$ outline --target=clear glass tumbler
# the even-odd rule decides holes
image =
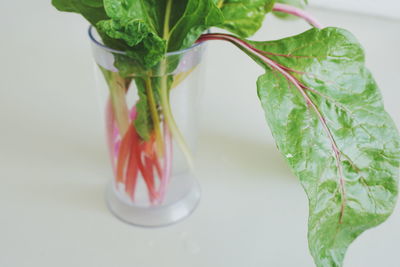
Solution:
[[[108,146],[114,177],[107,188],[106,197],[109,209],[116,217],[130,224],[152,227],[172,224],[188,216],[196,207],[200,198],[200,188],[194,176],[191,164],[190,155],[195,149],[197,134],[196,126],[199,94],[203,84],[201,63],[205,47],[204,44],[197,44],[185,50],[168,53],[160,63],[150,69],[143,68],[141,64],[124,52],[112,49],[104,45],[95,29],[90,26],[89,33],[96,66],[96,81],[104,111]]]

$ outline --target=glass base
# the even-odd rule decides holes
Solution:
[[[127,223],[138,226],[147,227],[158,227],[170,225],[182,220],[190,215],[194,211],[198,204],[200,199],[200,187],[193,175],[187,173],[179,175],[174,175],[168,187],[164,203],[160,205],[141,205],[128,202],[120,196],[112,182],[107,186],[106,195],[106,199],[109,210],[119,219]]]

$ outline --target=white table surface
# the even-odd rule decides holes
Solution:
[[[200,149],[196,162],[203,192],[200,206],[190,218],[170,227],[155,229],[138,228],[120,222],[109,213],[104,202],[104,187],[111,176],[94,86],[92,61],[86,33],[86,23],[75,15],[56,12],[47,1],[0,1],[0,34],[0,267],[7,267],[135,266],[142,267],[166,266],[171,267],[256,267],[260,266],[283,267],[313,267],[307,246],[307,199],[299,183],[291,173],[276,149],[266,124],[256,95],[255,80],[263,71],[231,45],[217,42],[209,46],[208,77],[204,100],[206,107],[202,115]],[[311,10],[324,24],[344,27],[352,30],[365,46],[368,63],[382,89],[387,108],[400,126],[399,86],[400,82],[400,22],[373,18],[346,13],[334,14],[329,11]],[[365,232],[348,250],[345,267],[400,267],[400,211],[398,207],[393,216],[378,228]],[[268,39],[281,37],[304,31],[308,26],[301,22],[283,22],[269,17],[256,39]]]

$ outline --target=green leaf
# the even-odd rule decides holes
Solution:
[[[248,37],[254,35],[261,26],[266,14],[271,11],[275,0],[219,0],[218,4],[224,16],[224,20],[223,24],[217,27],[229,30],[229,31],[242,37]]]
[[[97,23],[97,27],[99,31],[114,39],[119,39],[124,41],[129,46],[127,55],[136,60],[146,68],[150,68],[158,63],[165,54],[166,47],[166,43],[157,33],[157,29],[154,27],[153,22],[147,13],[148,10],[143,7],[141,0],[128,0],[124,1],[120,0],[104,0],[104,6],[108,16],[112,19],[108,20],[104,20]]]
[[[136,20],[132,20],[125,23],[112,20],[105,20],[98,23],[97,24],[98,29],[112,39],[119,39],[124,40],[129,47],[126,52],[129,57],[135,59],[138,63],[146,68],[150,68],[159,62],[165,53],[165,41],[160,38],[148,28],[147,24],[142,21]]]
[[[52,0],[52,3],[59,11],[72,12],[80,14],[90,22],[94,27],[100,21],[108,19],[108,17],[105,11],[102,0]],[[121,40],[111,38],[98,30],[98,34],[99,33],[103,41],[107,46],[117,50],[124,50],[129,47]]]
[[[83,3],[88,6],[92,7],[97,8],[103,7],[103,0],[82,0],[82,4]]]
[[[308,235],[310,251],[318,267],[342,266],[343,258],[350,243],[364,231],[385,221],[392,212],[397,198],[400,154],[399,136],[394,123],[384,109],[382,98],[377,85],[364,63],[364,53],[356,39],[347,31],[335,28],[327,28],[322,30],[312,29],[300,35],[276,41],[251,43],[257,48],[267,52],[268,57],[278,63],[303,86],[301,90],[279,72],[258,61],[266,68],[266,73],[257,80],[258,94],[278,148],[300,180],[309,198],[309,231]]]
[[[179,20],[175,19],[176,23],[172,24],[168,27],[171,31],[167,34],[168,38],[168,51],[177,51],[191,46],[205,30],[213,26],[220,25],[223,21],[223,16],[221,12],[215,4],[213,0],[188,0],[186,4],[186,8]],[[181,1],[172,1],[171,8],[172,10],[177,6],[179,6]]]
[[[165,29],[164,24],[168,22],[168,28],[171,29],[177,22],[181,18],[185,11],[188,1],[188,0],[183,1],[181,0],[141,0],[143,10],[146,10],[147,18],[157,31],[158,35],[163,38]],[[166,15],[168,17],[166,20]]]
[[[52,0],[52,5],[58,9],[59,11],[72,12],[80,14],[84,17],[94,26],[98,21],[102,20],[107,19],[107,16],[104,9],[102,0]]]

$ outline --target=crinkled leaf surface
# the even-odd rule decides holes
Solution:
[[[311,102],[307,103],[306,99],[295,86],[277,71],[267,68],[266,73],[259,78],[257,83],[259,96],[268,122],[279,149],[301,182],[309,198],[309,245],[311,253],[318,267],[342,266],[343,259],[347,248],[352,241],[364,231],[385,221],[394,208],[398,191],[398,177],[400,152],[398,131],[384,108],[378,87],[371,74],[365,67],[363,51],[356,39],[347,31],[335,28],[327,28],[322,30],[313,29],[297,36],[270,42],[252,42],[258,49],[282,55],[269,57],[283,66],[296,70],[291,72],[305,87],[304,91]],[[322,118],[318,116],[311,103],[315,105]],[[330,138],[324,123],[331,134]]]
[[[221,10],[224,16],[224,20],[223,24],[217,27],[225,29],[242,37],[248,37],[254,35],[261,26],[266,14],[271,11],[275,0],[216,0],[218,6]]]
[[[151,0],[147,1],[143,0],[104,0],[104,5],[107,15],[112,19],[101,21],[97,25],[100,31],[105,33],[110,37],[114,39],[122,39],[129,47],[127,50],[130,57],[141,63],[146,68],[154,67],[160,61],[167,51],[174,51],[183,49],[189,47],[195,42],[202,32],[211,27],[222,23],[223,17],[221,12],[216,6],[212,0],[188,0],[184,1],[172,0]]]
[[[104,0],[104,7],[107,14],[111,19],[101,21],[97,23],[97,28],[111,38],[116,39],[121,39],[130,47],[127,52],[130,57],[135,59],[146,68],[150,68],[159,62],[165,53],[166,49],[166,42],[162,38],[158,36],[157,29],[152,18],[148,13],[148,9],[143,5],[141,0]]]

